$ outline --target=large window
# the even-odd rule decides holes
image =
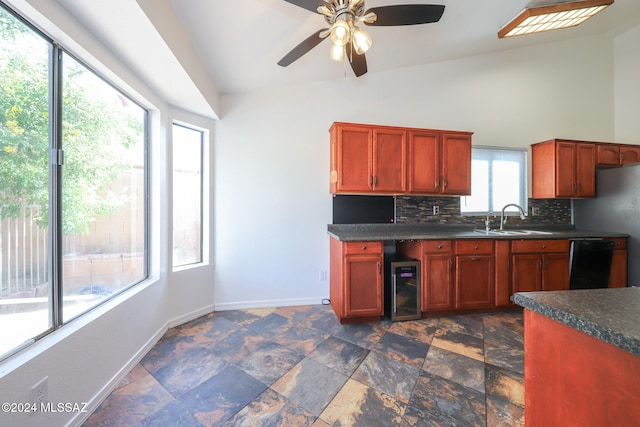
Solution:
[[[500,212],[505,205],[515,203],[527,210],[527,172],[526,168],[527,162],[527,151],[520,149],[511,149],[487,147],[472,147],[472,180],[471,195],[461,197],[461,213],[472,215],[485,215],[489,212]],[[518,212],[516,207],[508,207],[506,212]]]
[[[173,129],[173,254],[173,267],[181,267],[202,262],[203,210],[203,164],[204,132],[184,125],[174,124]]]
[[[0,358],[46,334],[116,294],[147,277],[146,164],[146,111],[121,92],[115,89],[45,36],[36,31],[0,5],[0,38],[3,47],[0,51]]]

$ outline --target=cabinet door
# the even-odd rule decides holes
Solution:
[[[456,256],[456,281],[455,279],[456,305],[457,308],[488,308],[493,306],[494,284],[494,260],[493,256],[473,256],[464,255],[460,256]]]
[[[404,193],[406,189],[406,169],[407,159],[406,146],[406,135],[404,131],[381,129],[373,129],[373,190],[377,192],[383,192]]]
[[[541,276],[542,260],[540,255],[536,254],[521,254],[512,256],[512,285],[513,293],[520,292],[537,291],[541,291]]]
[[[342,126],[337,129],[337,161],[338,179],[337,192],[370,192],[373,188],[373,161],[372,144],[373,133],[371,128],[352,126]]]
[[[577,189],[576,176],[576,144],[569,142],[558,142],[556,145],[556,160],[555,164],[556,174],[556,197],[574,197]]]
[[[620,148],[620,161],[622,165],[627,164],[636,163],[640,162],[640,146],[633,146],[622,145]]]
[[[383,293],[382,257],[378,255],[348,255],[345,257],[344,300],[344,311],[345,317],[357,317],[382,316],[384,312],[383,307]]]
[[[422,295],[421,310],[425,311],[441,309],[449,309],[454,307],[453,290],[453,258],[451,254],[426,254],[424,258]]]
[[[597,166],[618,166],[620,163],[620,153],[618,145],[605,144],[597,145]]]
[[[596,156],[596,146],[593,144],[582,144],[578,143],[576,146],[576,188],[575,195],[578,197],[595,197],[596,193],[596,174],[595,170]]]
[[[410,131],[408,137],[409,166],[408,175],[408,191],[411,193],[432,194],[436,194],[440,192],[440,179],[441,175],[440,154],[440,134],[433,132]]]
[[[541,287],[543,291],[562,290],[569,290],[569,273],[570,269],[569,264],[569,253],[562,253],[560,254],[546,254],[542,256],[542,282]]]
[[[471,195],[471,137],[468,135],[454,135],[446,133],[442,135],[442,194],[459,195]]]
[[[612,288],[627,287],[627,249],[621,250],[614,250],[613,253],[609,283],[609,287]]]

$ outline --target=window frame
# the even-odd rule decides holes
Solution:
[[[150,111],[132,96],[97,70],[65,48],[53,37],[46,33],[9,5],[0,0],[0,7],[36,35],[42,38],[49,46],[49,56],[47,64],[49,77],[48,101],[49,127],[48,158],[49,180],[48,184],[49,198],[49,211],[48,226],[49,230],[48,251],[48,275],[50,296],[48,303],[48,311],[49,327],[37,335],[27,338],[24,343],[10,349],[5,353],[0,355],[0,363],[64,326],[96,310],[123,293],[141,284],[150,278],[151,259],[150,254],[150,160],[149,156],[150,120]],[[64,320],[63,315],[63,266],[62,195],[64,159],[63,130],[63,55],[71,58],[118,93],[143,111],[143,181],[144,191],[142,204],[144,209],[143,252],[143,272],[140,279],[116,290],[108,296],[79,314]]]
[[[171,236],[172,240],[171,261],[172,271],[180,271],[201,266],[207,264],[205,261],[205,186],[205,141],[209,131],[193,124],[177,120],[173,120],[172,125],[172,142],[171,146],[172,170],[172,234]],[[173,131],[176,126],[200,133],[200,145],[199,149],[200,159],[200,203],[199,210],[200,222],[199,233],[200,237],[199,260],[194,262],[190,262],[183,264],[175,264],[174,254],[173,250],[175,237],[173,233],[175,220],[174,210],[175,204],[175,169],[173,165],[174,155],[176,144]]]
[[[522,157],[519,162],[521,167],[519,171],[519,185],[521,192],[521,200],[516,200],[512,202],[521,206],[527,214],[528,210],[528,150],[525,148],[492,146],[472,146],[472,159],[471,166],[473,169],[473,159],[485,159],[489,161],[489,182],[491,181],[492,171],[492,162],[496,160],[500,153],[505,154],[509,152],[515,153],[519,153]],[[487,198],[488,210],[482,211],[463,211],[463,207],[465,203],[465,198],[471,196],[460,196],[460,214],[463,216],[485,216],[490,213],[496,213],[501,212],[503,206],[492,206],[493,201],[492,196],[494,193],[494,189],[490,184],[487,193]],[[515,216],[519,215],[518,209],[511,207],[505,211],[505,216]],[[474,157],[474,153],[479,151],[496,153],[488,156]]]

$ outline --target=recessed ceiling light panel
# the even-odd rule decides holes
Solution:
[[[534,7],[527,7],[518,15],[503,27],[498,33],[498,38],[503,38],[540,32],[570,27],[578,25],[595,15],[610,5],[614,3],[614,0],[579,0]]]

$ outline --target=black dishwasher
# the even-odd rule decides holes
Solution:
[[[395,253],[385,253],[385,314],[393,321],[421,319],[420,304],[420,261]]]
[[[610,240],[596,239],[577,239],[571,241],[570,264],[570,289],[587,289],[606,288],[608,287],[612,258],[614,247],[614,242]]]

